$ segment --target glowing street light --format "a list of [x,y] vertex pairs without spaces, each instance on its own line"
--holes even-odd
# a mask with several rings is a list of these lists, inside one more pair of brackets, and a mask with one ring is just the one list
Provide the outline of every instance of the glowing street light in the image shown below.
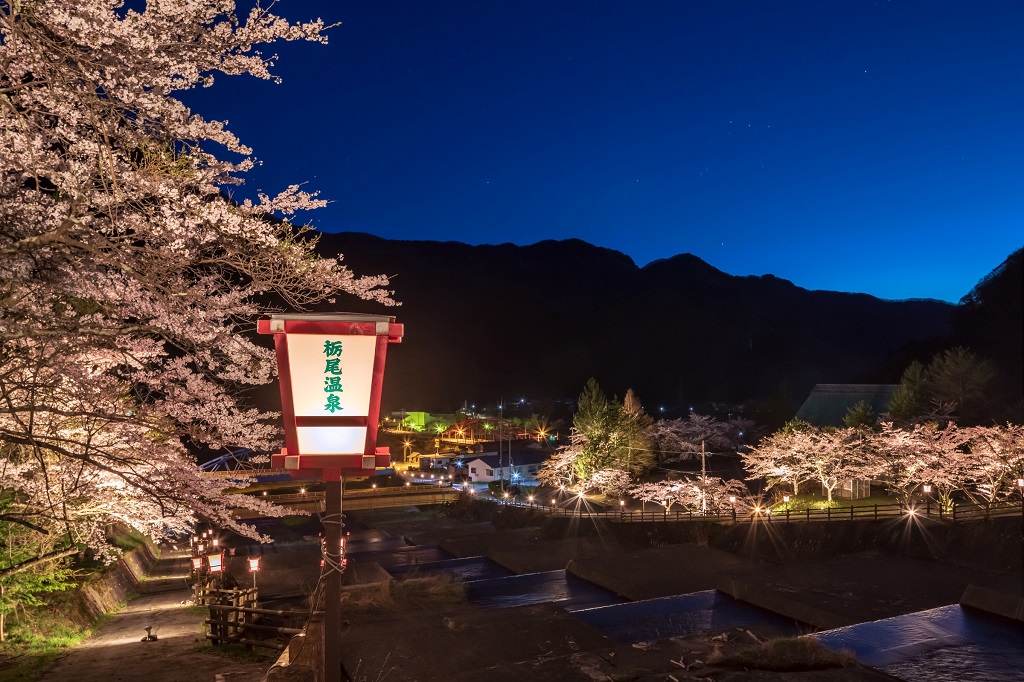
[[224,570],[223,559],[223,555],[219,553],[215,554],[211,554],[207,557],[210,573],[219,573]]

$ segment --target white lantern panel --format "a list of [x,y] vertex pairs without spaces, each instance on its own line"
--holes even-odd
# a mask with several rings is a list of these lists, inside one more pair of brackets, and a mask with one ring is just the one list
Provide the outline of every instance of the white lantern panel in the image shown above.
[[377,336],[366,336],[306,334],[291,334],[287,338],[294,416],[344,416],[368,416]]
[[304,455],[324,455],[362,454],[366,446],[366,427],[297,427],[298,450]]

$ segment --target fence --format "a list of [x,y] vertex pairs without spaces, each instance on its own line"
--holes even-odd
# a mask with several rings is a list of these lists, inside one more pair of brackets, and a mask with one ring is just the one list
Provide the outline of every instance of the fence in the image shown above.
[[[349,510],[382,508],[399,506],[440,504],[456,500],[461,493],[453,488],[427,484],[405,487],[367,491],[346,491],[343,500],[344,507]],[[269,495],[265,498],[273,503],[286,505],[291,504],[314,503],[321,508],[325,494],[319,491],[301,493]]]
[[745,505],[725,512],[703,514],[698,510],[680,508],[659,511],[611,510],[588,510],[578,506],[548,505],[532,502],[493,500],[499,503],[520,508],[527,508],[558,517],[577,517],[627,523],[674,522],[699,520],[707,522],[750,522],[759,521],[767,523],[806,522],[823,522],[847,520],[880,520],[912,516],[954,522],[994,518],[1005,516],[1024,515],[1024,505],[1009,502],[980,505],[972,503],[955,503],[947,510],[930,501],[913,507],[896,504],[853,505],[846,507],[807,508],[796,510],[785,508],[773,510],[766,507],[749,508]]
[[298,627],[288,627],[274,624],[268,619],[273,618],[280,620],[302,622],[309,615],[306,611],[278,610],[258,608],[257,592],[255,588],[235,590],[208,590],[210,616],[204,622],[210,626],[210,631],[206,636],[215,646],[226,643],[235,643],[245,645],[248,649],[255,646],[282,651],[287,644],[278,641],[254,639],[248,635],[252,633],[269,633],[289,636],[301,633],[302,629]]

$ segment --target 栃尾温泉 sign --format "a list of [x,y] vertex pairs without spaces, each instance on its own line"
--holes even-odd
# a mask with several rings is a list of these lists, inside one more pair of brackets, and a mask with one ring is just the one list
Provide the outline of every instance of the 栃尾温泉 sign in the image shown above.
[[[376,346],[376,336],[296,334],[288,337],[288,361],[291,373],[292,404],[295,417],[300,419],[299,423],[316,421],[300,418],[333,417],[369,417],[372,380]],[[302,425],[295,428],[300,453],[307,455],[328,454],[358,454],[364,452],[367,425],[357,425],[355,419],[349,425],[341,426]]]

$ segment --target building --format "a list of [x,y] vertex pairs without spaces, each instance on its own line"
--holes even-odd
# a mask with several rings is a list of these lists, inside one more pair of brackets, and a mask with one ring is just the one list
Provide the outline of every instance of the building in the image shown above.
[[898,388],[898,384],[816,384],[796,414],[796,418],[820,427],[825,426],[840,427],[844,425],[843,420],[851,408],[859,402],[864,402],[869,405],[876,416],[880,415],[887,411],[889,403]]
[[489,482],[503,479],[515,483],[529,485],[535,484],[537,474],[541,466],[549,458],[549,453],[535,450],[525,450],[511,454],[511,464],[508,453],[503,453],[500,459],[496,452],[467,457],[460,469],[456,469],[456,474],[460,471],[473,482]]

